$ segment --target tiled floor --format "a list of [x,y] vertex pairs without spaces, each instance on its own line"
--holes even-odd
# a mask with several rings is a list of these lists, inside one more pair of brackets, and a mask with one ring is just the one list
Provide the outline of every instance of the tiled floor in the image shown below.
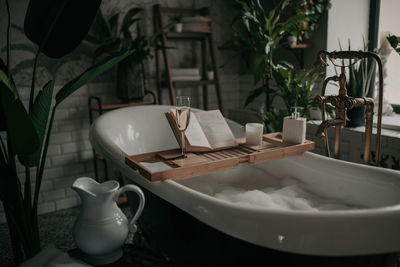
[[[74,247],[74,243],[72,237],[71,230],[74,222],[76,218],[79,213],[79,207],[74,207],[76,208],[72,208],[50,213],[39,216],[40,233],[41,237],[42,247],[52,243],[61,250],[65,251]],[[13,260],[12,251],[11,251],[9,234],[7,224],[0,224],[0,266],[10,266],[13,264]]]
[[[52,243],[59,249],[63,251],[66,251],[75,247],[72,235],[72,227],[79,213],[79,207],[72,208],[45,214],[39,216],[40,233],[41,237],[42,247]],[[9,233],[7,224],[0,224],[0,267],[11,266],[13,265],[13,258],[10,243]],[[123,206],[122,208],[127,216],[130,216],[128,206]]]

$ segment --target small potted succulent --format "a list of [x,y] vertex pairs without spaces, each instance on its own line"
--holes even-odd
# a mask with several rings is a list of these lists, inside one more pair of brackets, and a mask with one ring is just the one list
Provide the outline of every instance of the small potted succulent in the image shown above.
[[293,33],[291,33],[291,34],[287,36],[287,40],[289,45],[296,45],[297,43],[297,34]]
[[183,26],[182,21],[182,17],[178,16],[174,16],[173,19],[173,21],[175,21],[174,27],[174,31],[179,33],[182,32]]
[[208,80],[214,80],[214,67],[212,63],[209,63],[207,66],[206,72],[206,76]]
[[[349,64],[349,71],[348,80],[346,84],[347,94],[352,97],[361,98],[366,97],[368,94],[372,80],[375,70],[374,64],[369,64],[368,59],[363,59],[357,62],[350,60],[347,62],[343,62]],[[365,106],[362,106],[347,110],[348,124],[346,124],[350,127],[354,127],[361,126],[365,125]],[[363,39],[363,52],[367,51],[368,45]],[[351,48],[350,41],[348,43],[348,51],[352,50]],[[339,44],[340,48],[341,48],[340,42]]]

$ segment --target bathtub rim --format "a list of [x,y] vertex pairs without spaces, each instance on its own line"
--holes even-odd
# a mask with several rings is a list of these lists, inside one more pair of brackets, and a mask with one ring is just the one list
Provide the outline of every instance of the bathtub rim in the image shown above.
[[[354,210],[318,211],[309,211],[279,210],[267,209],[260,207],[240,207],[233,203],[221,200],[181,184],[177,181],[167,180],[160,182],[151,182],[140,176],[135,171],[125,164],[124,159],[126,155],[121,149],[116,149],[109,146],[105,146],[97,141],[91,129],[91,141],[94,148],[102,154],[107,159],[116,164],[125,176],[135,182],[162,198],[166,201],[190,214],[199,220],[227,234],[254,244],[289,252],[307,255],[336,256],[350,255],[365,255],[387,253],[398,252],[398,250],[383,248],[370,248],[365,251],[357,251],[338,250],[333,252],[325,250],[321,252],[318,248],[312,251],[304,251],[303,249],[283,248],[278,248],[244,238],[236,233],[228,232],[217,227],[212,223],[201,217],[198,213],[191,211],[186,207],[187,203],[178,202],[172,197],[165,196],[165,193],[158,193],[165,189],[166,193],[173,189],[195,198],[200,198],[208,203],[236,211],[241,210],[252,213],[254,216],[259,215],[273,215],[287,217],[294,216],[306,219],[321,218],[325,220],[331,220],[338,221],[350,219],[352,218],[358,220],[375,216],[374,218],[383,218],[387,219],[387,216],[392,215],[400,218],[400,205],[394,205],[383,207]],[[328,161],[337,161],[336,159],[332,159],[309,152],[305,152],[302,156],[319,158]],[[398,175],[398,171],[378,168],[385,173]],[[359,164],[348,162],[340,161],[340,164],[359,167]],[[378,169],[377,167],[371,166],[362,166],[374,170]]]

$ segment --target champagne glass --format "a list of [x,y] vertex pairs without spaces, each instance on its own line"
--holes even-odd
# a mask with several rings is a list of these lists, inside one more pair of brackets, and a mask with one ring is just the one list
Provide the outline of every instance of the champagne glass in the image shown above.
[[186,96],[177,96],[176,99],[176,121],[178,128],[181,132],[182,136],[181,141],[181,145],[182,153],[181,157],[185,159],[185,132],[189,124],[190,118],[190,97]]

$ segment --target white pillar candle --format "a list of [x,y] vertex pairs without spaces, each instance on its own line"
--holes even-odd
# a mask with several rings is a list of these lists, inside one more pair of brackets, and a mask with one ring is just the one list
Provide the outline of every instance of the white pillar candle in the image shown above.
[[260,145],[262,144],[263,128],[263,124],[257,123],[248,123],[245,125],[246,135],[246,144],[251,145]]

